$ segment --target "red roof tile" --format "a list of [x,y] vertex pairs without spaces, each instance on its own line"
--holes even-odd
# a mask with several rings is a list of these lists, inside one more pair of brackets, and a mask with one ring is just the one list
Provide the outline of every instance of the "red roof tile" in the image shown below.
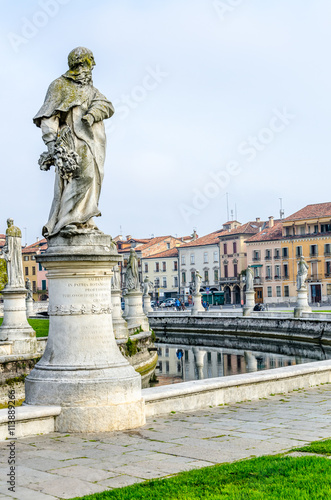
[[276,223],[273,227],[269,228],[266,228],[254,235],[246,241],[247,243],[263,241],[268,241],[277,240],[282,238],[282,224],[280,223]]
[[155,254],[145,257],[143,258],[146,259],[163,258],[178,257],[178,247],[174,247],[174,248]]
[[325,202],[327,203],[312,204],[308,205],[302,209],[287,217],[284,221],[290,221],[306,219],[312,219],[324,217],[331,217],[331,202]]
[[22,249],[22,253],[35,253],[38,251],[43,251],[47,250],[48,247],[47,240],[44,238],[30,245],[25,247]]
[[188,243],[181,246],[180,248],[194,247],[199,246],[210,245],[214,245],[219,243],[219,239],[218,237],[223,233],[227,233],[229,232],[222,229],[206,235]]

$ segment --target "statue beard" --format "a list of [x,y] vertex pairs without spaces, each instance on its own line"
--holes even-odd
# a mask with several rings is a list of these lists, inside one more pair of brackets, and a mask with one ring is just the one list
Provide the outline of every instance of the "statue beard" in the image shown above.
[[69,70],[66,75],[77,83],[81,84],[82,85],[93,85],[92,75],[92,71],[82,71]]

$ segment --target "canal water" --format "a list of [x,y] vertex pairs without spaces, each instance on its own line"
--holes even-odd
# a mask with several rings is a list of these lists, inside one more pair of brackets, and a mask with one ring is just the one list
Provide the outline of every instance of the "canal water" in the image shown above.
[[[158,363],[155,374],[158,381],[156,385],[164,385],[177,383],[187,381],[196,380],[240,374],[294,365],[316,361],[316,356],[310,357],[294,356],[264,352],[214,347],[192,346],[176,344],[167,344],[155,343],[158,350]],[[331,353],[327,354],[324,353],[320,358],[331,359]]]

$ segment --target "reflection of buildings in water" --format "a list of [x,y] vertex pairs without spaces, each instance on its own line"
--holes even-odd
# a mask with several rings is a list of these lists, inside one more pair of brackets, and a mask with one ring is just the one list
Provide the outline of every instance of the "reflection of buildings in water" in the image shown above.
[[193,351],[194,358],[196,367],[196,379],[200,380],[205,378],[204,374],[205,362],[204,360],[206,355],[206,351],[196,347],[193,347],[192,351]]
[[[162,346],[158,345],[158,366],[157,375],[165,375],[171,377],[181,377],[183,381],[217,377],[223,376],[222,352],[208,351],[204,348],[188,347],[187,346],[175,347]],[[180,361],[177,359],[176,352],[178,348],[182,349],[184,354]]]
[[[273,354],[248,351],[239,351],[237,354],[234,350],[219,348],[212,348],[209,350],[205,347],[175,346],[159,345],[158,346],[158,355],[159,357],[157,375],[175,378],[179,381],[185,381],[218,377],[233,375],[244,373],[299,364],[306,360],[299,358],[284,356]],[[176,355],[179,348],[183,351],[183,356],[180,361]]]
[[257,371],[258,367],[257,366],[257,358],[253,355],[251,351],[245,351],[244,353],[244,357],[245,359],[247,372],[253,372]]

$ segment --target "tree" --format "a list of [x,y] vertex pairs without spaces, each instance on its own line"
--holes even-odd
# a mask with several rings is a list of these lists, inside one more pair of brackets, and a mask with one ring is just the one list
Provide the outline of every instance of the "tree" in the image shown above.
[[8,281],[6,265],[6,261],[4,259],[0,259],[0,292],[4,288]]

